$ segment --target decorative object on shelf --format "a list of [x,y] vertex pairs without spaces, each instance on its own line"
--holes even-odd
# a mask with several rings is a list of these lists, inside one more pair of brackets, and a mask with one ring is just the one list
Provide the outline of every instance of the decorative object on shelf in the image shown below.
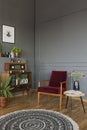
[[72,71],[71,74],[71,76],[73,80],[73,89],[76,90],[80,90],[80,87],[79,82],[81,78],[85,77],[85,76],[82,72]]
[[15,43],[14,33],[15,29],[14,27],[5,25],[2,25],[2,42],[13,43]]
[[18,75],[16,78],[16,85],[20,84],[20,81],[21,79]]
[[15,46],[12,46],[14,47],[10,50],[14,53],[14,56],[18,58],[18,56],[19,58],[22,52],[22,49]]
[[12,96],[11,90],[14,88],[10,86],[11,79],[11,75],[6,81],[5,84],[3,84],[1,74],[0,76],[0,105],[1,107],[5,107],[6,105],[6,100],[7,98]]
[[24,78],[20,80],[20,84],[28,84],[28,78]]
[[19,59],[17,59],[17,62],[20,63],[22,61]]
[[10,58],[13,59],[14,59],[14,52],[12,50],[10,53]]
[[0,43],[0,57],[2,57],[2,43]]
[[8,57],[11,58],[9,57],[10,53],[5,51],[5,52],[2,53],[2,57]]

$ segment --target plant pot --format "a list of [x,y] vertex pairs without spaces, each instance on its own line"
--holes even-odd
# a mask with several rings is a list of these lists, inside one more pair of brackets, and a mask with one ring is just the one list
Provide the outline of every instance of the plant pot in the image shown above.
[[19,58],[20,57],[20,53],[16,53],[14,54],[16,58]]
[[4,108],[5,106],[6,108],[6,98],[4,97],[0,97],[0,107]]

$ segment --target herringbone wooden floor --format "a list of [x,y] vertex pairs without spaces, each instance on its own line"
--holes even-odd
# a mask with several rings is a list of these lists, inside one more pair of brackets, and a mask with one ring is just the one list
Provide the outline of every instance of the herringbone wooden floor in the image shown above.
[[[59,113],[59,108],[58,97],[50,97],[50,98],[49,102],[47,96],[43,96],[42,94],[41,98],[41,102],[39,107],[38,105],[37,102],[37,92],[35,91],[31,91],[29,95],[15,96],[12,98],[10,98],[6,108],[0,108],[0,115],[4,115],[4,114],[18,110],[29,109],[45,109],[49,110],[58,111]],[[82,106],[80,101],[78,100],[73,100],[72,114],[71,118],[78,123],[78,124],[80,128],[80,130],[87,130],[87,103],[85,102],[84,102],[86,113],[83,112]],[[64,97],[63,102],[63,106],[62,113],[68,116],[70,116],[69,107],[67,110],[65,107],[66,100]]]

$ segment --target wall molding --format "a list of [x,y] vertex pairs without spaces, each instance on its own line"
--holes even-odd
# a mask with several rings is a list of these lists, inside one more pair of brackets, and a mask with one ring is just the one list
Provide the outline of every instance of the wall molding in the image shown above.
[[65,69],[70,71],[74,70],[81,71],[87,71],[87,62],[57,62],[53,63],[40,63],[39,66],[40,71],[41,70],[46,70],[44,69],[48,70],[47,69],[49,70],[54,68],[55,69]]

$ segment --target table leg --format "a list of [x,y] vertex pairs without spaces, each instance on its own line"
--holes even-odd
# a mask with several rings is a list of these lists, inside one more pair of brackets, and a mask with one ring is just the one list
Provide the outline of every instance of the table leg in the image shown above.
[[[66,101],[66,106],[65,106],[67,109],[68,101],[69,101],[70,107],[70,117],[72,114],[72,97],[68,97],[68,95]],[[70,99],[70,102],[69,100]]]
[[81,101],[84,113],[85,113],[85,109],[82,97],[80,96]]
[[65,108],[67,108],[69,97],[67,96]]
[[70,97],[70,117],[72,114],[72,97]]

